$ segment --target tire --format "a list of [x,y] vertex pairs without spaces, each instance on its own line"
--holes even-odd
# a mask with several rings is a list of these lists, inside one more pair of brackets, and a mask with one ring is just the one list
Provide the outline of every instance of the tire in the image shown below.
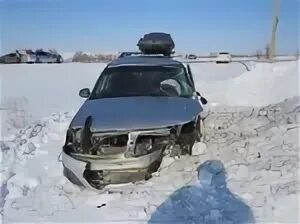
[[57,57],[56,63],[60,64],[61,62],[62,64],[62,57]]
[[162,162],[163,156],[163,152],[162,152],[159,158],[150,165],[145,176],[145,180],[150,180],[148,179],[152,178],[152,173],[156,172],[159,168]]
[[201,130],[201,125],[202,121],[200,117],[199,117],[197,121],[195,133],[195,140],[198,142],[202,141],[201,140],[202,135]]
[[188,154],[191,155],[192,155],[192,151],[193,145],[197,142],[201,142],[201,136],[202,138],[201,131],[201,121],[202,121],[199,115],[194,133],[190,136],[189,145],[189,149]]

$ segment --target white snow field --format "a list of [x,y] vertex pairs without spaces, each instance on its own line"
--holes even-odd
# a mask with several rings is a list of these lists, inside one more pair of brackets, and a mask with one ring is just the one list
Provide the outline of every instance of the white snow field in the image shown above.
[[19,222],[28,223],[62,223],[66,222],[77,223],[170,223],[299,223],[299,166],[299,126],[300,116],[299,93],[299,61],[273,63],[250,63],[251,71],[247,72],[239,64],[221,65],[206,63],[192,65],[197,87],[200,93],[208,99],[210,103],[203,112],[204,124],[204,142],[194,146],[194,156],[183,156],[179,158],[165,157],[159,170],[150,180],[120,185],[108,186],[101,191],[83,189],[70,183],[62,174],[62,166],[59,155],[69,123],[83,101],[78,95],[79,88],[92,87],[105,65],[100,64],[22,65],[0,65],[2,133],[0,145],[1,149],[1,196],[0,205],[3,224]]

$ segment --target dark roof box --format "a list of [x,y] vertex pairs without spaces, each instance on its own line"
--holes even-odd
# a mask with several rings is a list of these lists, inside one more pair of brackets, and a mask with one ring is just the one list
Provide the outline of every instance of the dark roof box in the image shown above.
[[142,53],[145,54],[162,54],[165,56],[170,56],[175,46],[174,42],[170,34],[162,33],[148,33],[150,34],[145,34],[143,38],[140,39],[137,45]]

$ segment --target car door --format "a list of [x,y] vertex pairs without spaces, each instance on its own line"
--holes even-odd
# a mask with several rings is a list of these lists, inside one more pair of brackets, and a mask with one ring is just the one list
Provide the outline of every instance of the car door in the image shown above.
[[38,51],[36,55],[37,55],[37,60],[36,58],[37,62],[42,63],[47,63],[48,62],[47,53],[42,51]]
[[17,55],[18,54],[13,53],[11,54],[6,55],[5,59],[5,63],[19,63],[20,61],[20,60]]

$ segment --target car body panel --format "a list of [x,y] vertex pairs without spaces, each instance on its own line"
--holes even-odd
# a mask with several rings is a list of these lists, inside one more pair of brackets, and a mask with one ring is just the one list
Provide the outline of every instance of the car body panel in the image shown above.
[[104,175],[103,180],[103,184],[111,184],[124,183],[129,181],[127,180],[136,180],[141,179],[141,176],[144,177],[147,171],[147,168],[157,160],[161,156],[161,151],[155,151],[151,153],[137,158],[108,160],[86,159],[76,159],[64,152],[62,152],[62,158],[64,166],[73,173],[83,186],[90,188],[94,188],[84,177],[84,173],[88,164],[90,171],[101,171]]
[[16,52],[4,55],[0,57],[0,62],[9,64],[14,63],[62,63],[63,59],[61,55],[53,53],[43,51],[39,50],[35,52],[31,50],[16,50]]
[[36,59],[36,63],[61,63],[62,61],[62,57],[60,55],[51,53],[50,52],[40,51],[36,51],[35,55]]
[[191,54],[186,57],[189,59],[193,59],[191,60],[197,59],[197,56],[193,54]]
[[217,57],[216,62],[219,63],[230,63],[232,59],[231,58],[231,54],[226,52],[220,52]]
[[118,98],[108,98],[91,100],[87,100],[82,106],[71,123],[71,127],[78,128],[83,127],[85,121],[88,116],[92,116],[92,122],[91,131],[96,132],[130,130],[143,130],[157,128],[162,128],[185,123],[197,117],[202,110],[201,106],[197,100],[189,98],[177,97],[122,97]]
[[106,160],[108,159],[99,159],[95,157],[94,158],[85,156],[83,155],[72,155],[74,159],[75,158],[80,161],[91,164],[89,166],[90,170],[118,170],[122,169],[127,170],[138,169],[142,169],[146,168],[151,164],[159,157],[161,152],[159,151],[155,151],[151,153],[143,156],[138,157],[126,158],[123,157],[114,159]]
[[1,57],[0,58],[0,62],[7,64],[9,64],[20,63],[21,61],[21,59],[19,55],[15,53],[12,53],[5,55]]
[[35,53],[31,50],[25,49],[26,50],[21,49],[23,50],[17,50],[17,51],[21,56],[21,62],[24,63],[35,63],[36,59],[36,57]]
[[70,156],[63,151],[62,153],[62,157],[63,165],[73,173],[80,182],[80,183],[86,187],[91,187],[89,183],[87,181],[83,176],[83,174],[86,168],[87,164],[87,162],[85,162],[78,160],[75,159]]

